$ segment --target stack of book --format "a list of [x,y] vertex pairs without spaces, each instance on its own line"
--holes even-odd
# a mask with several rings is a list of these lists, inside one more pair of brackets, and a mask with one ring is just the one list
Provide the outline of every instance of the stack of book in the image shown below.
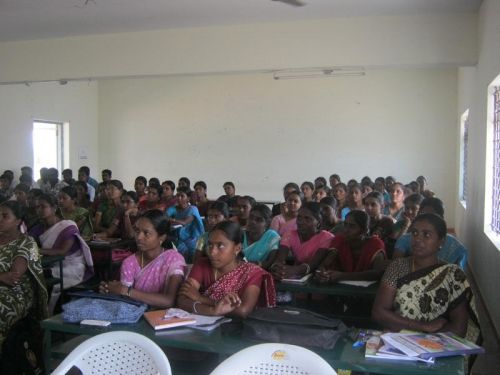
[[169,316],[168,310],[163,310],[149,311],[144,313],[144,317],[149,324],[156,330],[160,330],[184,326],[195,329],[205,331],[210,331],[220,326],[220,325],[231,321],[231,319],[223,316],[206,316],[195,314],[190,314],[185,312],[179,316]]
[[445,333],[428,334],[426,333],[386,333],[379,336],[373,336],[367,341],[366,345],[365,358],[372,358],[411,361],[421,361],[429,363],[434,363],[435,358],[460,355],[468,355],[484,353],[484,348],[477,345],[454,334],[449,332]]

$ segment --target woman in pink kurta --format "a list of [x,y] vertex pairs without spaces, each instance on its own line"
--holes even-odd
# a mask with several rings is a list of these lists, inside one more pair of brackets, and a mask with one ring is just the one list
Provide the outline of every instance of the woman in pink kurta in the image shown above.
[[186,267],[183,256],[174,249],[164,249],[162,245],[166,239],[169,228],[168,219],[161,210],[151,210],[146,212],[135,222],[135,238],[138,251],[124,260],[122,264],[120,281],[105,281],[100,284],[100,293],[109,293],[120,294],[149,305],[164,308],[172,307],[175,302],[177,291],[184,277]]
[[[321,263],[323,254],[325,256],[334,236],[332,233],[320,229],[322,218],[319,204],[315,202],[306,202],[298,212],[297,221],[297,230],[294,230],[282,237],[277,255],[270,269],[274,277],[278,280],[291,277],[300,277],[313,271]],[[294,265],[288,265],[284,262],[289,254],[293,255],[294,261]]]

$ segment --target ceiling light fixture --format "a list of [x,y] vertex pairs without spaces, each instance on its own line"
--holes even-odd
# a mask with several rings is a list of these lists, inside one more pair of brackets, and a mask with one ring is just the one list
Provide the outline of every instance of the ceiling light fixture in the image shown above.
[[297,69],[273,71],[273,79],[277,80],[288,79],[320,78],[326,78],[348,76],[363,76],[367,73],[361,68],[355,68],[333,67],[326,68]]

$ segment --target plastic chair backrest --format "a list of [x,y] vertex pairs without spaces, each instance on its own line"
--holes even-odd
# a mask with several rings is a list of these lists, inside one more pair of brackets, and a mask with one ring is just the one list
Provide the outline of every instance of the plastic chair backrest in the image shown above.
[[65,374],[74,366],[78,368],[84,375],[91,374],[152,374],[171,375],[171,368],[167,357],[160,347],[147,337],[133,332],[123,331],[114,331],[101,334],[93,337],[83,342],[70,353],[52,373],[54,375],[60,375]]
[[279,343],[265,343],[252,346],[244,349],[236,353],[225,360],[214,369],[211,375],[225,375],[229,374],[233,375],[248,374],[285,375],[297,374],[306,375],[336,375],[336,372],[325,360],[315,353],[305,348],[299,346]]

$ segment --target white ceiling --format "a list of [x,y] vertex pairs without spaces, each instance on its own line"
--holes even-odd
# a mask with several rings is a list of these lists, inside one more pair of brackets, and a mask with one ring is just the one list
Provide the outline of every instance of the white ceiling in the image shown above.
[[448,13],[477,12],[483,0],[300,0],[307,4],[301,7],[295,7],[279,1],[265,0],[0,0],[0,41],[26,40],[94,34],[113,33],[187,27],[193,27],[287,21],[325,18],[427,13]]

